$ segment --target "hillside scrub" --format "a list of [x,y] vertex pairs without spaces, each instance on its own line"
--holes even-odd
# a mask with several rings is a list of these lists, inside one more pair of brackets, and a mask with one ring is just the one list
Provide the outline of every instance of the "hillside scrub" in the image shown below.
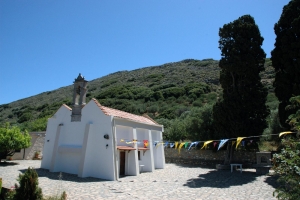
[[[126,71],[118,72],[90,81],[88,84],[87,103],[91,98],[96,98],[102,105],[139,115],[147,114],[159,123],[163,124],[165,128],[164,138],[170,138],[168,130],[169,124],[178,118],[182,119],[183,115],[190,111],[192,113],[196,110],[200,110],[214,104],[217,100],[222,97],[223,92],[219,84],[219,75],[220,69],[217,64],[220,62],[210,59],[199,60],[188,59],[178,62],[169,63],[159,66],[143,68],[131,71]],[[21,130],[34,131],[46,131],[47,119],[53,115],[62,104],[71,105],[72,92],[73,86],[68,86],[52,91],[47,92],[28,98],[0,106],[0,124],[7,122],[19,126]],[[269,94],[272,95],[273,90],[270,76],[274,70],[270,63],[270,58],[265,66],[267,73],[263,71],[260,74],[264,83],[269,89]],[[197,139],[196,134],[206,135],[211,134],[211,130],[195,134],[196,133],[195,124],[203,124],[191,118],[190,122],[185,124],[185,128],[193,132],[186,137],[188,139]],[[277,98],[273,96],[275,98],[268,98],[267,104],[272,105],[275,109],[277,102]],[[26,112],[31,114],[26,121],[19,120]],[[196,116],[199,114],[192,114]]]

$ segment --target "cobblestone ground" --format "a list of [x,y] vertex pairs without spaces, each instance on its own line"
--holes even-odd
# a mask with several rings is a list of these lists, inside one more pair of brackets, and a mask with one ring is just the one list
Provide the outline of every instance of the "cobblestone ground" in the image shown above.
[[136,199],[221,199],[274,199],[273,192],[277,186],[275,177],[267,175],[256,175],[255,169],[246,169],[241,173],[238,171],[230,172],[230,170],[218,170],[205,168],[186,166],[179,166],[175,164],[166,164],[165,169],[159,169],[152,173],[143,173],[138,176],[127,176],[119,179],[119,181],[109,181],[93,178],[80,178],[74,175],[62,173],[61,181],[59,177],[60,173],[51,173],[47,170],[40,168],[41,162],[36,160],[23,160],[11,162],[6,165],[0,164],[0,177],[2,177],[4,187],[9,188],[15,184],[19,173],[24,173],[28,167],[34,167],[37,171],[39,175],[39,185],[42,189],[45,196],[53,196],[66,190],[69,199],[75,200],[80,199],[88,200],[93,199],[123,199],[127,198]]

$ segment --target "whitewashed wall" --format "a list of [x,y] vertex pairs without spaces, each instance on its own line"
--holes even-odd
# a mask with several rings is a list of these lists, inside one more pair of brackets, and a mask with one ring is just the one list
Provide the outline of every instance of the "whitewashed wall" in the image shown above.
[[137,145],[140,147],[144,147],[143,139],[144,140],[148,140],[148,146],[149,150],[145,151],[140,151],[140,156],[139,165],[144,165],[143,167],[143,171],[149,172],[153,172],[154,170],[153,152],[153,146],[151,140],[152,142],[150,131],[145,129],[137,129],[137,139],[142,142],[141,143]]
[[[115,180],[116,178],[114,160],[114,151],[112,129],[112,116],[106,116],[95,103],[91,101],[83,108],[82,113],[82,122],[87,123],[85,124],[91,123],[88,134],[87,139],[87,144],[85,148],[86,150],[83,170],[82,177],[96,177],[109,180]],[[105,133],[109,135],[109,139],[108,140],[104,138]]]
[[[155,169],[163,169],[165,166],[164,146],[162,145],[160,145],[156,147],[153,147],[153,151],[154,163]],[[162,132],[158,131],[151,131],[151,135],[153,143],[155,141],[162,141]]]

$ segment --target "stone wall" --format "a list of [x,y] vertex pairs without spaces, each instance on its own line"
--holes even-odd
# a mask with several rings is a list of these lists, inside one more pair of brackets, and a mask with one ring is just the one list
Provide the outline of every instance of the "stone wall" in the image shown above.
[[15,153],[12,158],[14,160],[20,160],[25,159],[29,160],[33,159],[35,152],[39,152],[41,153],[40,155],[42,156],[42,153],[44,144],[45,136],[45,132],[43,131],[39,132],[30,132],[29,134],[31,137],[31,145],[30,147],[25,149],[26,150],[22,149],[20,151]]
[[[166,163],[186,164],[193,165],[207,165],[214,166],[217,164],[224,164],[224,162],[226,155],[226,150],[222,150],[218,151],[208,150],[192,149],[189,151],[186,149],[181,149],[180,154],[178,150],[179,149],[171,148],[165,148],[165,159]],[[246,164],[255,164],[256,162],[256,152],[242,151],[234,151],[233,158],[233,162],[237,163]]]
[[[45,132],[39,132],[41,133],[36,134],[34,143],[32,143],[31,149],[30,149],[28,154],[26,158],[27,160],[30,159],[34,158],[36,152],[39,152],[40,153],[40,157],[42,157],[43,149],[45,138]],[[33,134],[34,134],[33,132],[32,136],[33,138]]]

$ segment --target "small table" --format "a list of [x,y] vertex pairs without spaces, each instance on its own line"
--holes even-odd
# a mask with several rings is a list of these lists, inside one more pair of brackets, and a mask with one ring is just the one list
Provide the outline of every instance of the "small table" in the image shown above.
[[231,173],[233,172],[233,168],[235,165],[236,169],[238,165],[240,169],[241,174],[242,172],[242,164],[230,164],[231,166]]

